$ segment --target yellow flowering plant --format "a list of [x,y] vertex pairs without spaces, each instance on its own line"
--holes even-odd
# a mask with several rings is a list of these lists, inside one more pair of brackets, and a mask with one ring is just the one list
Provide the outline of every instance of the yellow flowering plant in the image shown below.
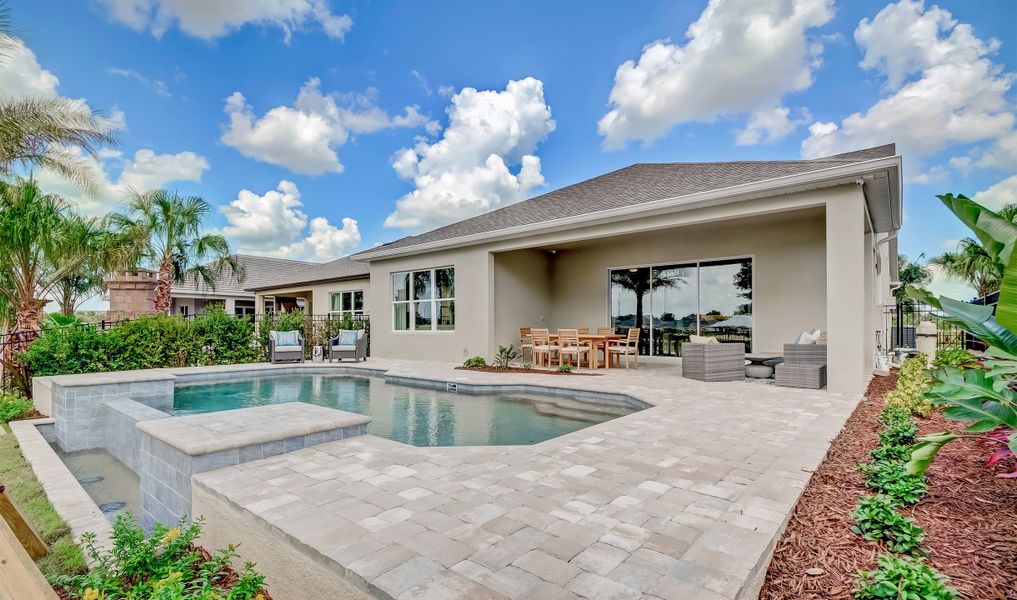
[[[173,528],[158,523],[148,534],[129,513],[117,517],[113,527],[113,547],[110,551],[97,548],[95,535],[85,534],[84,545],[95,566],[91,572],[80,576],[56,578],[52,582],[55,587],[64,589],[70,598],[84,600],[110,600],[134,598],[146,598],[154,600],[257,600],[263,600],[264,577],[248,562],[235,579],[230,575],[231,563],[237,556],[236,547],[231,545],[210,556],[194,545],[204,522],[200,519],[190,523],[184,518]],[[232,581],[227,587],[223,581]]]

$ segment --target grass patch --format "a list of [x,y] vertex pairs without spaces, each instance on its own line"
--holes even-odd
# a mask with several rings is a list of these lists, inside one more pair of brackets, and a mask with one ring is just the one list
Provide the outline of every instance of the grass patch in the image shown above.
[[0,481],[4,485],[9,496],[22,512],[30,523],[46,542],[51,552],[36,562],[42,572],[48,579],[54,576],[82,574],[87,570],[82,550],[72,541],[70,529],[49,502],[40,483],[22,454],[16,438],[10,431],[8,426],[3,425],[7,435],[0,435]]

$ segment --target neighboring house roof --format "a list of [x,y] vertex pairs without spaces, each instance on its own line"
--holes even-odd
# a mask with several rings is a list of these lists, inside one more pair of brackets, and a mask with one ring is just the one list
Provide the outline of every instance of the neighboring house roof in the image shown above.
[[[895,157],[894,143],[882,146],[810,160],[793,160],[685,163],[639,163],[471,218],[417,235],[405,237],[353,255],[367,260],[397,253],[393,251],[405,248],[410,253],[414,247],[423,245],[427,248],[465,238],[568,219],[711,191],[723,190],[755,182],[759,182]],[[889,198],[896,193],[899,206],[899,179],[898,173],[898,181],[885,182],[878,191]],[[893,223],[895,216],[890,214],[884,227],[899,228],[900,222]]]
[[253,297],[249,289],[294,272],[321,265],[313,262],[250,255],[237,254],[237,259],[244,268],[244,280],[239,282],[230,268],[224,268],[215,282],[214,289],[197,280],[194,276],[189,276],[184,283],[172,285],[171,292],[172,296],[189,297],[213,297],[226,296]]
[[335,281],[365,278],[369,276],[370,269],[367,263],[350,259],[348,256],[325,263],[319,264],[270,280],[252,284],[245,284],[245,289],[252,291],[259,291]]

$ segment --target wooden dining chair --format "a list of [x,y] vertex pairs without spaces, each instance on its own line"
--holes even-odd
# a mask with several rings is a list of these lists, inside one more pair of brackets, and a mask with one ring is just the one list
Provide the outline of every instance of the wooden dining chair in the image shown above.
[[519,332],[519,354],[521,358],[524,355],[526,351],[530,351],[532,361],[532,349],[533,345],[531,337],[531,327],[520,327]]
[[614,335],[616,331],[614,327],[597,327],[597,335]]
[[579,335],[588,335],[589,333],[589,328],[578,328],[577,331]]
[[530,332],[531,346],[531,356],[534,364],[541,364],[541,361],[545,361],[546,366],[550,366],[552,355],[555,349],[550,342],[548,328],[531,328]]
[[558,346],[559,362],[564,362],[567,356],[571,365],[571,356],[576,356],[576,366],[582,368],[582,356],[586,354],[587,362],[587,367],[591,366],[590,360],[591,358],[589,346],[581,343],[579,339],[579,329],[558,329]]
[[629,368],[629,356],[633,356],[635,368],[638,368],[638,345],[640,334],[640,328],[630,328],[625,339],[613,343],[608,346],[609,358],[613,356],[620,362],[620,357],[624,354],[626,370]]

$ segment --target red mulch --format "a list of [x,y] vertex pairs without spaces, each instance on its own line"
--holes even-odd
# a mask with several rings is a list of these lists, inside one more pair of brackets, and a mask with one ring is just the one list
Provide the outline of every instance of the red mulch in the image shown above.
[[[232,567],[226,566],[220,577],[215,583],[224,589],[229,590],[240,577]],[[198,546],[193,548],[200,554],[200,562],[211,560],[212,556],[204,547]],[[62,600],[70,600],[73,598],[68,591],[62,588],[53,588],[57,595]],[[259,592],[264,600],[272,600],[268,592],[264,588]]]
[[[856,465],[869,459],[868,452],[877,446],[883,394],[894,387],[897,374],[873,379],[862,402],[833,442],[827,456],[806,487],[777,546],[760,595],[760,600],[850,599],[859,569],[873,570],[881,546],[850,533],[850,516],[860,496],[868,494]],[[973,440],[962,440],[946,445],[927,472],[929,492],[918,505],[903,510],[926,530],[926,545],[931,551],[930,564],[948,577],[964,599],[976,600],[1017,600],[1017,480],[994,477],[1013,468],[1012,464],[985,467],[991,450]],[[936,415],[919,421],[920,433],[961,429],[958,424]],[[815,568],[823,569],[822,575],[810,576],[805,571]]]
[[489,365],[483,366],[468,367],[464,366],[456,367],[456,370],[462,370],[495,373],[521,373],[551,375],[584,376],[597,376],[601,373],[583,372],[574,371],[570,372],[561,372],[556,370],[532,369],[526,369],[519,367],[514,367],[502,368]]
[[17,418],[12,420],[16,421],[19,420],[27,420],[41,418],[47,418],[47,416],[41,413],[34,408],[33,409]]

